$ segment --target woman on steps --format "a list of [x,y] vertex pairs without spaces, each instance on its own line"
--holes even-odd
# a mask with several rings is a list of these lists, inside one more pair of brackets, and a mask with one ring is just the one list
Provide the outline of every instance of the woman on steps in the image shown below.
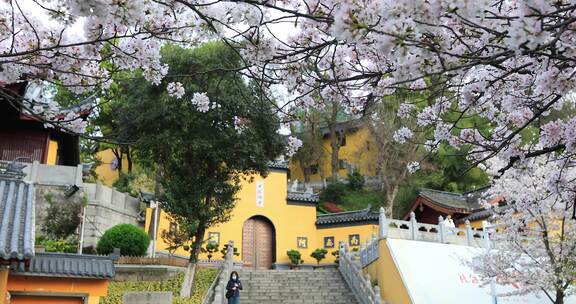
[[240,290],[242,290],[242,285],[237,272],[236,271],[232,271],[231,275],[226,287],[227,292],[226,293],[226,297],[228,300],[228,304],[239,304],[240,302]]

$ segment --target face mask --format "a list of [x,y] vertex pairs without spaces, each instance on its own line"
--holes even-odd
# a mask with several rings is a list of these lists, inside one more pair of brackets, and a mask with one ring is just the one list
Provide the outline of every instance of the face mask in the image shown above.
[[232,279],[235,280],[238,278],[236,276],[232,276]]

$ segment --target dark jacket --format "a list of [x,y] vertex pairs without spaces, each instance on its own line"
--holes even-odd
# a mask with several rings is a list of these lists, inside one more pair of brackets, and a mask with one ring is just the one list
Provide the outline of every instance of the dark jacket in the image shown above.
[[240,293],[239,290],[243,290],[241,282],[239,279],[235,280],[230,279],[227,284],[226,289],[228,290],[232,290],[232,288],[233,288],[235,283],[239,285],[238,286],[235,290],[233,290],[234,294],[233,295],[234,297],[238,297]]

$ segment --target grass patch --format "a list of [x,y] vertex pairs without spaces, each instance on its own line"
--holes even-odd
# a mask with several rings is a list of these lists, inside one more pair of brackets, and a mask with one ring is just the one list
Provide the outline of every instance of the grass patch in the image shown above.
[[385,206],[385,194],[379,191],[373,191],[362,189],[364,190],[350,190],[346,191],[342,198],[342,201],[339,207],[345,210],[360,210],[366,208],[369,204],[372,206],[373,210],[377,210],[379,206]]
[[193,293],[190,298],[180,298],[178,296],[183,279],[185,273],[180,273],[172,278],[164,281],[150,281],[128,282],[110,282],[107,296],[100,299],[100,304],[122,304],[122,297],[125,292],[146,291],[169,291],[173,292],[173,304],[201,304],[204,296],[218,273],[218,269],[214,268],[198,268],[196,274],[195,285],[193,289]]

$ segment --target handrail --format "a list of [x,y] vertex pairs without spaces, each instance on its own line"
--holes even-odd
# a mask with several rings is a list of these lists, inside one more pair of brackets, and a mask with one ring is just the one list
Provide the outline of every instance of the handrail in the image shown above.
[[234,264],[234,245],[233,241],[229,241],[227,245],[228,249],[226,254],[225,259],[220,272],[216,280],[219,281],[215,284],[214,291],[214,295],[213,299],[212,304],[225,304],[227,300],[225,296],[226,290],[226,285],[228,281],[229,276],[233,268]]
[[210,304],[212,301],[214,297],[214,290],[217,283],[218,285],[220,275],[223,269],[224,264],[221,264],[218,272],[203,298],[202,303],[203,304]]
[[380,291],[379,287],[377,286],[372,287],[372,282],[369,274],[363,274],[361,265],[356,260],[358,253],[349,252],[345,244],[341,244],[340,248],[339,265],[339,270],[345,280],[352,291],[353,295],[360,304],[381,304]]
[[392,219],[387,219],[385,213],[384,208],[380,208],[379,221],[379,239],[374,235],[372,239],[361,245],[361,249],[359,253],[360,257],[361,266],[365,267],[369,264],[378,259],[378,240],[385,238],[392,238],[444,243],[488,248],[491,246],[490,241],[490,235],[487,228],[489,226],[487,222],[483,222],[483,231],[472,229],[470,222],[466,219],[464,228],[448,227],[445,223],[443,217],[439,216],[437,225],[417,222],[414,211],[410,213],[410,218],[408,221]]

